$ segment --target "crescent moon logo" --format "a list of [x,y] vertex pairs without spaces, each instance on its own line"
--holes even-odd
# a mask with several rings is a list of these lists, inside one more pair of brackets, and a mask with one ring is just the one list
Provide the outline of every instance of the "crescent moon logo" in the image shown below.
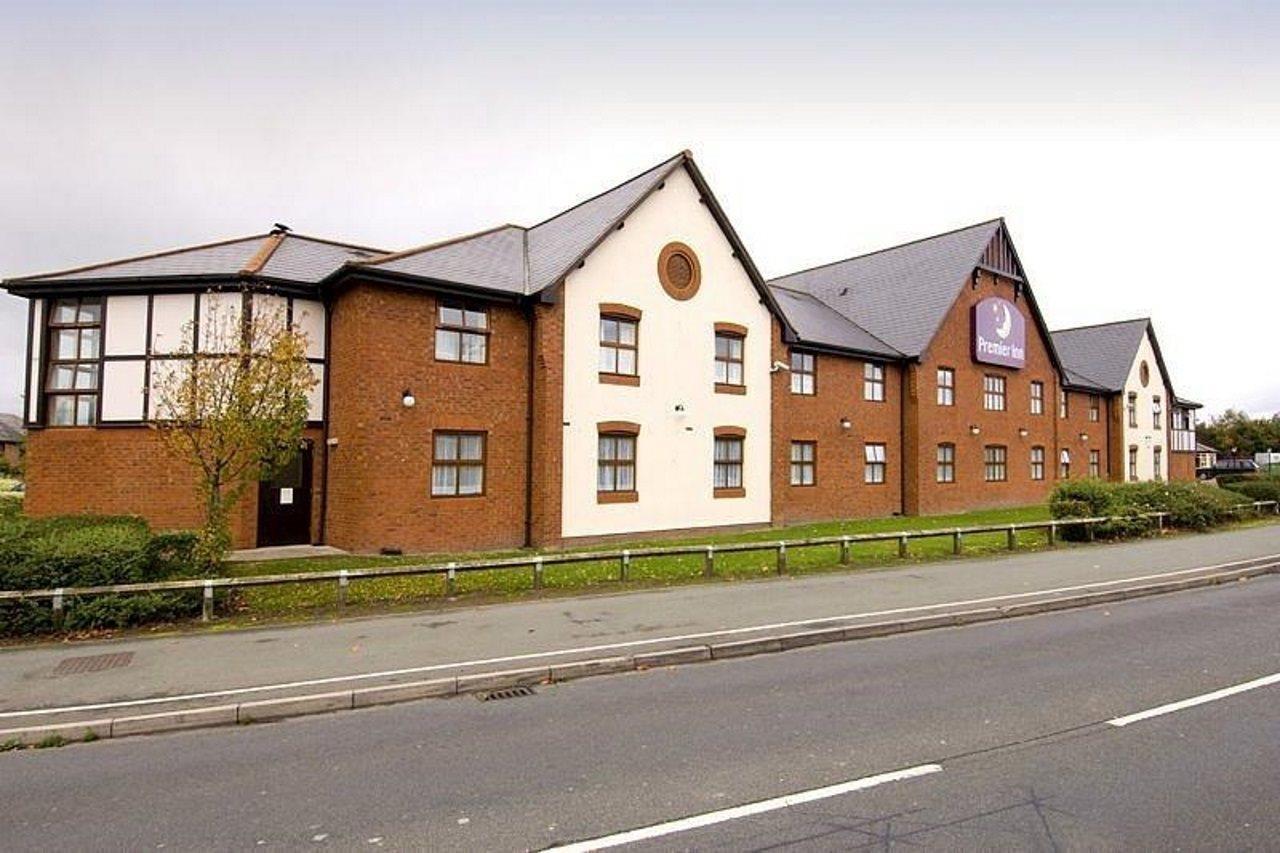
[[1000,339],[1003,340],[1009,336],[1012,328],[1012,316],[1009,308],[1007,304],[1001,304],[997,310],[1003,310],[1003,318],[1001,323],[995,330]]

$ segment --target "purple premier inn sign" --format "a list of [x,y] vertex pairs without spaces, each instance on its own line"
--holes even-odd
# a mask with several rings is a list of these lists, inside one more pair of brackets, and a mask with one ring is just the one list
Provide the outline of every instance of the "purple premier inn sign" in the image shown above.
[[1001,297],[987,297],[973,307],[973,357],[974,361],[1021,369],[1025,364],[1026,329],[1024,316],[1013,303]]

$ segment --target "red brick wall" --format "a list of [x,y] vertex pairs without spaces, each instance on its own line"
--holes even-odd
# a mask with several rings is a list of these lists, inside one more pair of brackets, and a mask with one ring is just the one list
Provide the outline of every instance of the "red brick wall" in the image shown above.
[[[329,544],[361,552],[390,548],[419,552],[515,547],[525,542],[529,335],[528,320],[518,307],[495,303],[490,306],[489,364],[475,365],[435,361],[434,338],[438,301],[430,294],[378,285],[358,284],[340,293],[331,311],[329,436],[338,442],[331,450],[326,534]],[[472,497],[431,497],[432,430],[474,430],[487,432],[485,494]],[[406,388],[417,398],[412,409],[401,405]]]
[[[816,357],[816,395],[791,395],[789,371],[778,371],[772,375],[772,512],[774,524],[789,524],[806,521],[890,515],[901,510],[902,452],[900,437],[901,371],[897,364],[885,364],[885,402],[872,402],[863,400],[863,360],[819,353]],[[792,440],[816,442],[815,486],[790,486],[790,447]],[[867,441],[886,444],[886,478],[883,484],[864,483],[864,445]],[[773,360],[789,364],[789,351],[782,343],[775,320]],[[840,425],[842,417],[852,421],[852,429],[844,430]]]
[[[1090,395],[1082,392],[1068,391],[1068,418],[1059,422],[1059,450],[1066,449],[1070,451],[1071,462],[1070,479],[1083,479],[1089,476],[1089,450],[1098,450],[1100,467],[1098,476],[1103,479],[1108,478],[1109,462],[1107,403],[1104,395],[1097,395],[1099,414],[1099,421],[1089,422]],[[1059,454],[1055,456],[1054,470],[1056,475]],[[1080,439],[1081,434],[1087,435],[1087,439]],[[1056,400],[1053,406],[1056,414],[1057,406]]]
[[531,490],[530,545],[549,546],[562,542],[562,515],[564,387],[564,309],[562,300],[548,304],[536,304],[533,309],[533,403],[532,422],[534,454]]
[[1195,481],[1195,452],[1172,452],[1169,456],[1169,476],[1171,481]]
[[[170,455],[156,431],[146,427],[116,427],[108,428],[48,428],[29,432],[26,465],[28,487],[23,511],[35,517],[69,514],[137,515],[146,519],[155,530],[197,528],[203,517],[195,473],[183,460]],[[244,548],[256,546],[257,522],[257,489],[251,485],[231,517],[233,547]],[[320,429],[309,429],[303,434],[313,443],[312,536],[317,536],[323,447]]]
[[[967,281],[919,364],[909,367],[906,451],[916,463],[908,468],[907,511],[912,514],[939,514],[988,507],[1033,504],[1045,501],[1055,481],[1056,467],[1058,378],[1043,335],[1037,327],[1025,298],[1016,300],[1027,321],[1026,366],[1017,370],[973,362],[971,351],[971,308],[977,301],[995,295],[1014,300],[1013,282],[982,272],[975,289]],[[988,373],[1006,377],[1006,411],[991,412],[983,409],[983,376]],[[987,482],[984,477],[984,446],[1003,445],[1007,448],[1007,482]],[[934,462],[938,443],[955,443],[955,483],[937,484]],[[940,366],[955,369],[955,406],[940,406],[936,402],[936,371]],[[1031,480],[1030,451],[1033,446],[1045,447],[1046,468],[1044,481]],[[1045,408],[1042,415],[1030,415],[1030,381],[1044,382]],[[979,435],[971,434],[971,425],[979,428]],[[1025,437],[1018,433],[1023,427],[1029,432]]]

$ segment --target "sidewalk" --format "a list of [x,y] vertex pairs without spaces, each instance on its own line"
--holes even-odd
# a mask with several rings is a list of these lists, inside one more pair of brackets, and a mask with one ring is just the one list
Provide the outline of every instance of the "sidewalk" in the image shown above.
[[[60,643],[0,651],[0,729],[49,721],[66,722],[102,715],[100,706],[39,717],[15,711],[124,703],[135,713],[380,684],[686,646],[710,632],[732,632],[728,639],[748,639],[790,623],[836,617],[846,624],[883,619],[887,612],[925,607],[966,609],[980,606],[981,600],[1018,595],[1121,580],[1280,554],[1280,526],[1264,526],[1221,533],[904,566],[883,570],[689,586],[585,597],[533,601],[276,628],[72,644]],[[176,701],[162,698],[201,694]]]

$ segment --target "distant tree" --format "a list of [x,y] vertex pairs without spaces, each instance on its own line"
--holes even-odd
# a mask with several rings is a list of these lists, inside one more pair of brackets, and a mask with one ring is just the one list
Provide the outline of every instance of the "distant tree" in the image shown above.
[[1255,418],[1240,410],[1228,409],[1222,415],[1212,418],[1196,427],[1198,440],[1215,448],[1223,453],[1253,456],[1254,453],[1270,450],[1280,451],[1280,415]]
[[230,511],[247,489],[264,475],[287,464],[298,452],[308,410],[308,395],[316,381],[306,359],[306,336],[288,327],[283,311],[241,310],[249,301],[210,299],[198,327],[192,322],[184,329],[183,342],[175,358],[152,362],[151,396],[156,402],[157,417],[153,423],[173,455],[194,468],[204,517],[198,540],[198,558],[209,567],[216,566],[230,549]]

